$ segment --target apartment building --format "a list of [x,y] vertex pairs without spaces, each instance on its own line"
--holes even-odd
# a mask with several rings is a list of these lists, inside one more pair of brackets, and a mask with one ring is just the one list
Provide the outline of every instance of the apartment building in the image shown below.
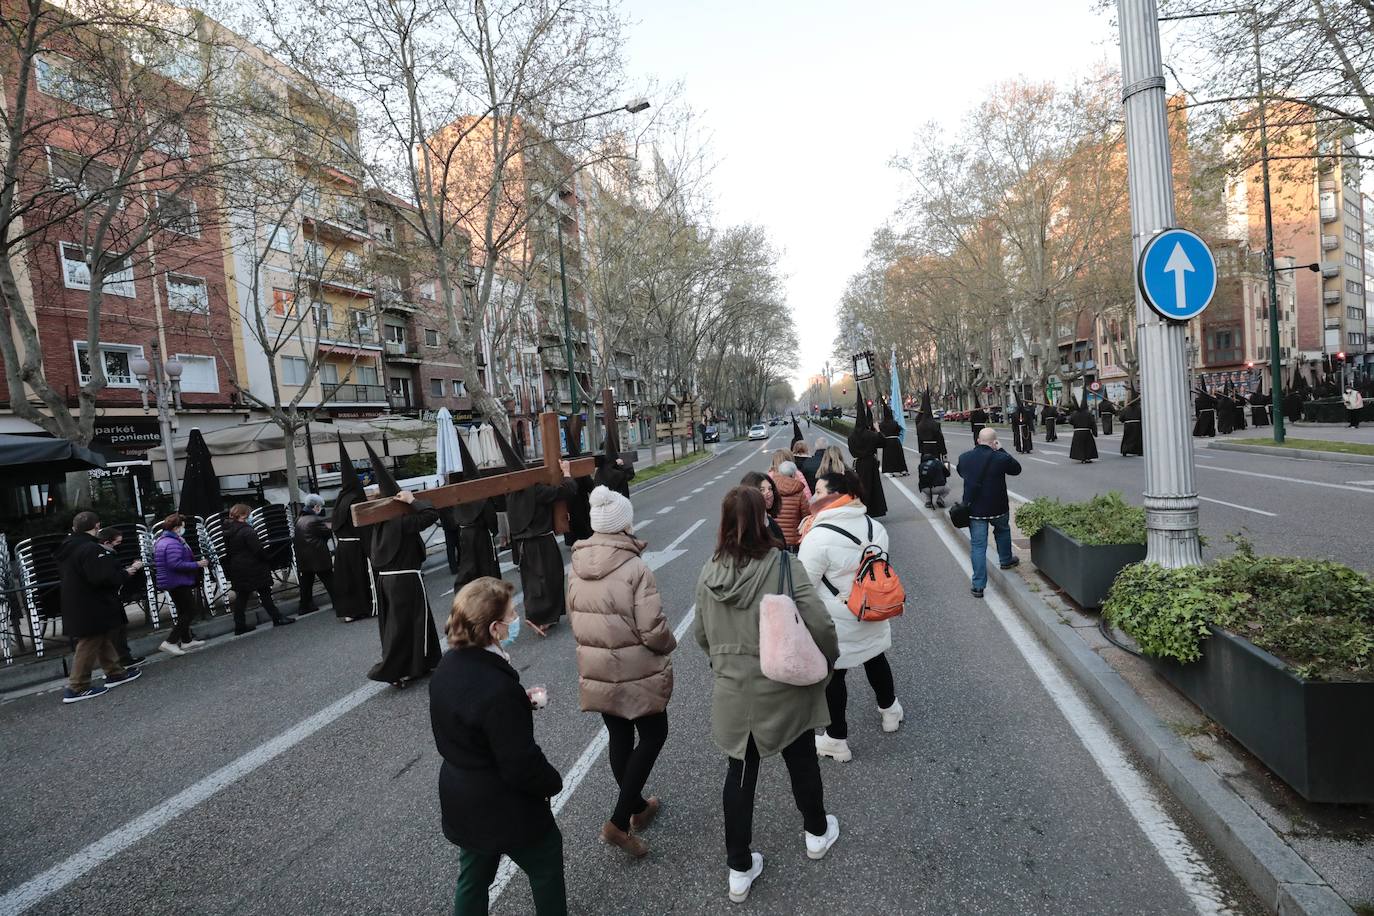
[[1364,291],[1366,330],[1366,353],[1364,357],[1363,370],[1368,374],[1374,374],[1374,347],[1370,347],[1370,341],[1374,340],[1374,194],[1362,194],[1364,257]]
[[[75,410],[78,389],[90,381],[92,355],[98,350],[108,384],[98,392],[94,445],[139,458],[160,441],[156,413],[144,408],[135,368],[141,360],[175,360],[181,366],[179,425],[209,428],[238,422],[243,414],[232,384],[238,370],[229,317],[229,292],[221,262],[223,239],[212,188],[206,187],[208,123],[186,100],[188,93],[177,81],[178,71],[131,53],[117,62],[146,76],[141,97],[132,101],[101,78],[88,48],[55,46],[38,57],[26,101],[33,130],[26,138],[17,193],[24,219],[11,233],[33,232],[15,266],[20,305],[36,328],[46,382]],[[19,397],[41,406],[33,390],[10,391],[0,375],[0,414],[8,414]],[[17,102],[16,66],[2,66],[3,105],[13,113]],[[91,298],[92,264],[116,256],[97,297]],[[5,3],[4,12],[21,22],[28,12]],[[144,110],[136,122],[130,112],[153,101],[162,109]],[[204,63],[194,58],[179,63],[193,71]],[[98,324],[99,341],[89,339],[92,319]],[[110,216],[108,229],[98,228],[102,216]],[[132,157],[137,156],[137,178],[132,178]]]
[[[1215,240],[1210,243],[1218,265],[1218,284],[1212,303],[1202,314],[1189,322],[1188,343],[1189,366],[1195,384],[1218,389],[1228,381],[1244,389],[1255,386],[1262,374],[1266,379],[1270,356],[1269,287],[1264,250],[1254,250],[1243,240]],[[1295,290],[1297,267],[1292,257],[1276,258],[1276,280],[1280,341],[1280,358],[1287,366],[1297,351],[1298,334]]]
[[[1294,104],[1275,105],[1271,113],[1271,194],[1276,258],[1291,258],[1295,265],[1318,264],[1318,271],[1293,270],[1297,342],[1295,356],[1312,371],[1321,371],[1342,353],[1352,362],[1363,364],[1369,357],[1369,330],[1365,293],[1365,235],[1360,188],[1361,174],[1351,139],[1332,135],[1310,108]],[[1263,184],[1258,163],[1232,185],[1228,199],[1229,233],[1247,240],[1251,249],[1264,248]]]

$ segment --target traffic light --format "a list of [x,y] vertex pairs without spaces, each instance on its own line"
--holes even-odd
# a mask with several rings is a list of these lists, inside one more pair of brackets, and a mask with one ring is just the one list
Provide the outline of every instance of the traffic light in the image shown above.
[[1337,360],[1344,361],[1347,355],[1343,352],[1339,352],[1335,355]]

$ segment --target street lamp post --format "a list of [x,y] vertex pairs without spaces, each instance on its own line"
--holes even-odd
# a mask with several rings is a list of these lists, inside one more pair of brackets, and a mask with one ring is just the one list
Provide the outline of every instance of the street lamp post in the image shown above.
[[152,359],[134,358],[129,365],[139,384],[143,408],[147,412],[149,395],[153,396],[158,414],[161,443],[166,461],[171,493],[174,505],[179,503],[179,482],[177,476],[173,451],[173,440],[171,422],[173,411],[181,409],[180,378],[184,368],[176,359],[161,360],[159,344],[154,340],[150,345]]
[[[1145,465],[1145,492],[1148,561],[1172,568],[1201,563],[1193,449],[1188,423],[1189,397],[1186,366],[1186,325],[1156,315],[1137,283],[1136,300],[1142,388]],[[1138,262],[1146,243],[1163,230],[1175,227],[1171,158],[1156,0],[1118,0],[1131,217],[1134,253]]]

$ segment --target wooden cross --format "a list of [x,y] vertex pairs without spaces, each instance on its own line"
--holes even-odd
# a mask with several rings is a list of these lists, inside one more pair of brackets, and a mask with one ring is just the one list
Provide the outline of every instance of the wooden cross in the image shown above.
[[[546,412],[540,415],[543,456],[543,467],[504,473],[425,490],[421,496],[436,508],[444,508],[517,492],[539,483],[557,487],[562,484],[559,419],[556,413]],[[408,506],[391,496],[353,504],[351,511],[354,524],[360,526],[372,525],[402,516],[411,511]],[[596,456],[569,459],[570,477],[576,478],[594,475],[596,465]],[[562,499],[554,504],[554,531],[561,534],[569,530],[568,508]],[[614,423],[614,397],[607,397],[603,402]]]

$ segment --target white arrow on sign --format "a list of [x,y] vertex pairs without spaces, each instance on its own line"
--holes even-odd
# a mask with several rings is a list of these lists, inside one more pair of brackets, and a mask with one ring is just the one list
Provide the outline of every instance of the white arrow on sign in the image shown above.
[[679,544],[692,534],[704,523],[706,519],[700,519],[680,535],[664,549],[644,554],[643,559],[651,570],[656,570],[689,552],[685,549],[679,548]]
[[1176,243],[1174,249],[1168,259],[1164,268],[1165,273],[1173,273],[1175,281],[1176,301],[1175,308],[1181,312],[1187,309],[1186,286],[1186,272],[1195,272],[1195,268],[1186,253],[1181,243]]

